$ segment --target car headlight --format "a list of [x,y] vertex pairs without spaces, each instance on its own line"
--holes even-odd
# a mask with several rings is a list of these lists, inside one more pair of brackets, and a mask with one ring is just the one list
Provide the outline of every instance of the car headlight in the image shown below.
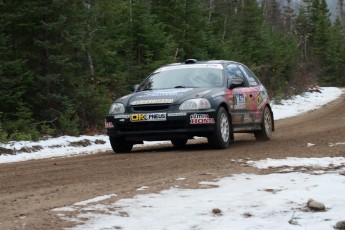
[[116,114],[123,113],[125,112],[125,108],[123,104],[119,103],[113,103],[110,108],[109,113],[110,114]]
[[180,105],[179,109],[182,110],[195,110],[210,109],[211,107],[211,106],[210,102],[206,99],[202,98],[197,98],[199,99],[191,99],[184,102]]

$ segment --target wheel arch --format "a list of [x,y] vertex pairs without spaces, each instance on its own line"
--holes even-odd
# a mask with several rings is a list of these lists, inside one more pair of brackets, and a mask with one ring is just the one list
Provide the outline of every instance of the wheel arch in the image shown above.
[[271,107],[270,104],[265,105],[269,108],[271,116],[272,122],[272,131],[275,131],[275,128],[274,115]]
[[227,112],[229,117],[229,121],[230,121],[232,125],[232,115],[230,111],[229,106],[227,103],[223,102],[222,103],[221,102],[217,108],[218,110],[220,107],[224,107],[224,108]]
[[233,136],[234,132],[233,130],[232,115],[229,105],[230,104],[228,104],[224,102],[223,102],[219,104],[218,109],[221,107],[225,107],[224,108],[226,111],[227,112],[230,126],[230,133],[232,141],[234,139]]

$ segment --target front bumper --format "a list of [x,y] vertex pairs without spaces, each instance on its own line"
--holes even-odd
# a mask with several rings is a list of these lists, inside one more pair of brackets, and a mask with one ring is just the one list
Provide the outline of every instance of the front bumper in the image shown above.
[[137,113],[113,115],[108,115],[106,118],[105,123],[107,135],[113,137],[124,137],[129,140],[141,141],[160,140],[169,140],[175,138],[191,138],[194,136],[207,136],[215,130],[215,118],[216,110],[208,110],[206,111],[196,111],[172,113]]

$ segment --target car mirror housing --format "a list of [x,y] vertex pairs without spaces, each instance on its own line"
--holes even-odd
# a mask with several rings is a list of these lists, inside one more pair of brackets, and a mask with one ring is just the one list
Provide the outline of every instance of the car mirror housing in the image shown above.
[[237,87],[243,86],[244,80],[241,78],[236,78],[234,79],[228,79],[228,87],[229,89],[233,89]]
[[131,92],[135,92],[139,87],[139,84],[134,84],[136,85],[132,85],[130,88]]

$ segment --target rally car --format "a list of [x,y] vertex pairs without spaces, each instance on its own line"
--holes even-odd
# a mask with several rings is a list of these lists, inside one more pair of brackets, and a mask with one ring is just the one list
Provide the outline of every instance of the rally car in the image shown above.
[[106,133],[109,137],[112,148],[116,153],[130,152],[134,144],[141,144],[145,141],[170,140],[173,145],[179,147],[184,146],[188,140],[197,137],[206,137],[210,145],[218,149],[223,149],[229,146],[230,141],[234,140],[234,133],[253,133],[257,140],[265,141],[270,139],[274,130],[274,121],[269,96],[265,88],[249,68],[238,62],[221,60],[201,61],[189,59],[184,62],[166,65],[154,71],[140,84],[133,87],[133,92],[114,101],[105,120]]

